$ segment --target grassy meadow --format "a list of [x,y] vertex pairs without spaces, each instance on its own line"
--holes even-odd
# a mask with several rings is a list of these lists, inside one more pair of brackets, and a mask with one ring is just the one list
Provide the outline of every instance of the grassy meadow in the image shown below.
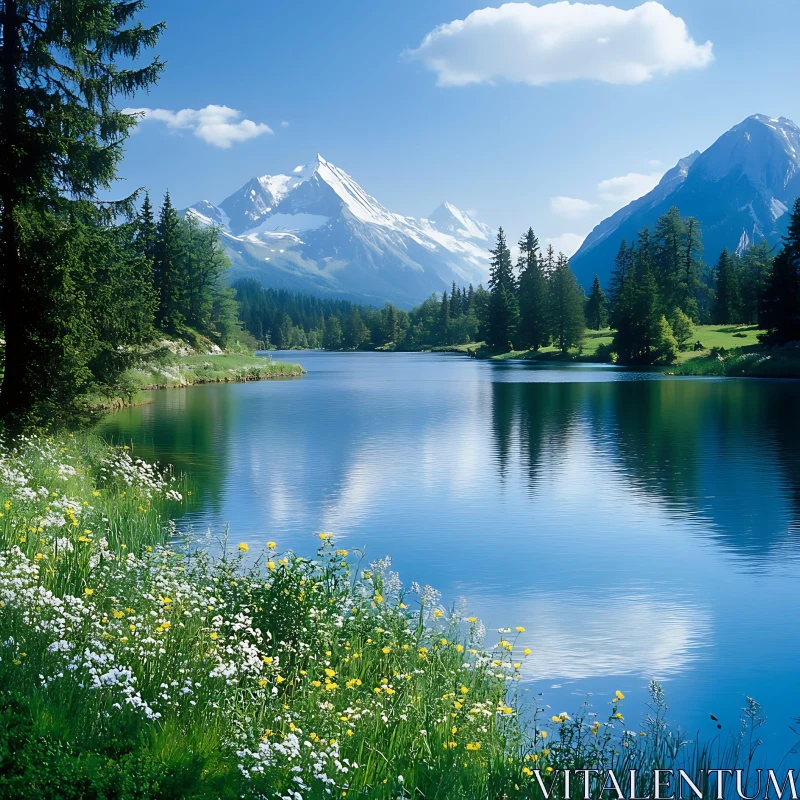
[[509,620],[509,627],[489,632],[465,608],[445,607],[432,587],[403,586],[387,558],[368,565],[326,533],[317,534],[318,557],[305,560],[275,541],[259,548],[236,537],[187,543],[172,520],[192,501],[191,488],[182,478],[82,433],[0,443],[0,796],[35,798],[260,798],[387,797],[463,798],[542,797],[538,781],[561,767],[641,768],[680,763],[695,769],[721,756],[719,741],[704,749],[666,728],[663,690],[652,683],[652,712],[646,720],[627,720],[622,692],[564,713],[536,708],[534,693],[520,690],[527,663],[536,656],[515,643],[522,620]]

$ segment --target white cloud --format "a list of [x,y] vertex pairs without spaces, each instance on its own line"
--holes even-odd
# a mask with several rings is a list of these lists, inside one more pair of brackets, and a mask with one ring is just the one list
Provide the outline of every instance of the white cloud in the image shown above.
[[569,218],[579,218],[599,207],[595,204],[579,198],[575,198],[564,196],[556,196],[550,198],[550,206],[553,213]]
[[621,207],[651,191],[661,180],[662,173],[655,172],[650,174],[630,173],[626,175],[608,179],[599,183],[597,188],[601,198],[608,202],[617,204]]
[[598,4],[573,3],[566,1],[537,6],[526,3],[507,3],[499,7],[476,10],[463,19],[440,25],[427,35],[418,48],[407,53],[436,74],[439,86],[460,86],[504,80],[538,86],[574,80],[590,80],[616,84],[636,84],[683,69],[706,67],[713,59],[711,41],[698,45],[691,37],[684,20],[674,16],[658,2],[648,2],[629,10]]
[[575,254],[588,234],[565,233],[558,236],[545,239],[547,245],[552,245],[556,253],[562,253],[569,257]]
[[653,159],[648,162],[651,167],[660,167],[664,164],[661,160],[657,159]]
[[280,126],[283,128],[289,127],[289,122],[287,121],[281,121]]
[[200,110],[186,109],[175,111],[163,109],[137,108],[125,108],[123,113],[143,115],[144,122],[150,120],[164,123],[170,130],[188,130],[207,143],[226,150],[233,145],[266,134],[273,134],[272,129],[268,125],[241,118],[242,112],[225,106],[208,105]]

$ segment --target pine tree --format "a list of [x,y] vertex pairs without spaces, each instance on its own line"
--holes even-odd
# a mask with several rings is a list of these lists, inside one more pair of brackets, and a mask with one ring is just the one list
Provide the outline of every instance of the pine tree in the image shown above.
[[626,279],[632,274],[634,253],[633,246],[629,250],[625,239],[622,239],[615,261],[615,265],[611,275],[608,296],[610,307],[610,316],[612,327],[618,327],[616,315],[623,293]]
[[142,205],[137,218],[138,229],[136,238],[138,248],[140,253],[149,263],[149,267],[151,271],[155,256],[156,234],[156,226],[153,209],[148,192],[146,192]]
[[[113,108],[116,97],[154,85],[163,66],[157,59],[140,69],[131,64],[144,48],[154,47],[164,26],[130,25],[144,6],[135,0],[72,0],[68,3],[51,0],[6,0],[3,4],[0,69],[0,322],[6,342],[0,413],[19,417],[38,402],[77,391],[80,383],[70,371],[75,361],[64,357],[66,332],[80,329],[90,339],[96,335],[95,321],[76,303],[65,302],[75,285],[85,287],[89,263],[72,259],[68,251],[49,249],[71,233],[61,224],[70,215],[68,197],[99,204],[98,191],[110,188],[123,153],[122,146],[136,119]],[[130,197],[104,216],[106,223],[122,210],[133,211]],[[89,220],[91,213],[77,207],[77,212]]]
[[672,207],[657,220],[652,243],[652,256],[651,268],[657,283],[662,306],[670,309],[679,306],[679,287],[683,274],[686,227],[677,207]]
[[491,292],[501,287],[513,293],[516,288],[513,273],[511,254],[506,241],[504,230],[501,226],[498,231],[495,249],[490,251],[491,256],[490,263],[490,272],[488,284]]
[[441,344],[446,345],[449,343],[450,313],[450,309],[447,292],[443,291],[440,307],[438,330],[438,339]]
[[489,285],[491,294],[485,328],[486,342],[490,350],[499,352],[508,350],[515,338],[519,319],[519,310],[515,292],[516,288],[512,266],[511,254],[506,242],[504,231],[501,226],[498,232],[495,249],[491,251]]
[[651,363],[657,357],[656,348],[659,335],[661,313],[658,286],[651,267],[651,243],[648,228],[643,228],[639,235],[633,272],[626,276],[614,312],[614,323],[616,330],[612,346],[621,363]]
[[520,254],[519,300],[520,316],[520,323],[518,335],[518,344],[520,348],[537,350],[549,342],[548,331],[548,288],[539,249],[539,242],[531,227],[519,242]]
[[716,297],[711,320],[717,325],[739,324],[741,315],[741,303],[738,280],[734,263],[727,249],[724,249],[720,256],[716,270]]
[[756,324],[758,320],[759,303],[765,292],[769,276],[771,272],[773,259],[772,249],[768,243],[764,241],[747,249],[741,258],[740,279],[740,285],[742,304],[742,322],[746,324]]
[[169,333],[176,334],[182,330],[185,320],[184,312],[186,291],[184,261],[186,254],[179,217],[171,202],[169,192],[166,192],[157,227],[154,264],[154,280],[159,303],[156,318],[158,326]]
[[800,197],[794,203],[788,231],[783,241],[783,250],[775,257],[761,304],[759,314],[759,325],[767,330],[767,340],[776,343],[783,343],[800,340]]
[[585,330],[584,304],[583,295],[574,274],[569,267],[569,261],[563,254],[559,254],[554,271],[548,282],[550,293],[550,329],[552,338],[563,354],[567,353],[569,349],[580,344],[584,336]]
[[491,292],[488,307],[488,330],[485,343],[492,352],[506,352],[513,346],[519,321],[519,312],[517,300],[512,292],[500,284],[497,289]]
[[701,290],[700,277],[703,271],[703,266],[701,258],[703,250],[701,229],[698,221],[691,217],[685,220],[686,235],[684,244],[683,267],[681,278],[678,287],[677,306],[682,309],[691,320],[700,321],[700,311],[698,294]]
[[600,330],[606,327],[607,323],[607,307],[606,298],[600,283],[599,276],[595,275],[590,295],[587,301],[585,311],[587,327],[593,330]]

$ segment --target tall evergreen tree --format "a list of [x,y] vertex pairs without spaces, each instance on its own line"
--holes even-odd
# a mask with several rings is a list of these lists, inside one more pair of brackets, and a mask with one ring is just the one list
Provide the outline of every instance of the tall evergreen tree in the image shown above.
[[622,239],[615,261],[615,265],[611,275],[608,296],[611,312],[610,317],[612,326],[617,327],[616,315],[623,293],[626,279],[632,275],[634,253],[633,244],[629,250],[625,239]]
[[154,263],[154,280],[159,303],[156,317],[157,323],[163,330],[176,334],[180,332],[185,322],[186,278],[184,260],[187,254],[179,216],[171,202],[169,192],[166,192],[157,226]]
[[607,304],[605,294],[602,289],[598,275],[595,275],[590,295],[587,301],[585,310],[587,326],[593,330],[600,330],[606,327],[607,323]]
[[519,242],[520,254],[519,300],[520,318],[518,337],[520,348],[537,350],[549,342],[548,331],[548,288],[539,249],[539,242],[531,227]]
[[513,272],[511,255],[502,226],[498,232],[495,249],[491,251],[489,284],[491,293],[491,298],[488,308],[486,331],[486,342],[490,350],[498,352],[507,350],[515,339],[519,317],[518,303],[515,294],[516,287]]
[[488,285],[491,291],[495,291],[499,286],[514,293],[516,288],[513,272],[511,253],[508,247],[504,231],[501,226],[498,231],[495,249],[491,250],[490,269]]
[[[19,417],[35,404],[75,385],[69,359],[65,359],[62,332],[80,324],[91,337],[92,318],[80,316],[78,305],[63,301],[73,286],[85,283],[84,262],[74,262],[65,251],[46,252],[62,231],[53,230],[57,215],[65,215],[65,197],[98,202],[98,191],[111,188],[122,153],[122,144],[137,120],[113,107],[115,98],[155,84],[163,65],[156,59],[140,69],[133,65],[143,49],[155,45],[164,25],[146,27],[134,22],[144,4],[135,0],[4,0],[2,16],[2,49],[0,53],[0,320],[6,342],[0,413]],[[109,218],[117,211],[132,209],[130,203],[113,206]]]
[[759,316],[759,324],[768,331],[766,340],[777,343],[800,340],[800,197],[794,203],[787,234],[783,241],[783,249],[774,260],[760,307]]
[[559,254],[554,271],[548,282],[550,293],[550,324],[552,339],[564,355],[571,348],[581,343],[585,332],[584,302],[583,295],[576,278],[569,266],[569,261],[563,254]]
[[720,256],[716,269],[716,296],[712,318],[713,324],[738,324],[741,320],[741,301],[738,280],[734,260],[725,248]]
[[449,344],[450,314],[450,309],[447,292],[443,291],[439,316],[439,336],[441,344]]

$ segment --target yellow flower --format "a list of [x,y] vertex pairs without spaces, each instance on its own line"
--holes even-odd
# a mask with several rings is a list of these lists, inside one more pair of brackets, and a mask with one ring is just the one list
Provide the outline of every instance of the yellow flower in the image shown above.
[[596,721],[592,724],[591,729],[591,733],[596,736],[599,731],[600,727],[600,722]]
[[617,690],[615,694],[615,700],[619,701],[620,700],[624,700],[625,696],[621,691]]
[[619,713],[614,714],[613,717],[614,718],[618,720],[623,720],[623,716],[622,714],[618,712]]
[[238,550],[244,552],[249,552],[249,546],[248,544],[244,542],[240,542],[238,545]]
[[35,560],[40,560],[44,558],[44,555],[41,553],[37,553],[34,557]]
[[407,605],[401,602],[398,606],[401,609],[407,609],[408,607]]
[[98,497],[100,496],[100,492],[96,490],[92,493],[94,497]]
[[433,616],[437,618],[441,618],[443,615],[443,613],[439,610],[435,610]]
[[121,619],[125,616],[124,612],[117,610],[113,610],[112,613],[113,617],[117,619]]
[[325,673],[327,677],[333,677],[336,675],[336,671],[330,668],[325,668]]
[[268,541],[267,544],[268,549],[275,549],[277,545],[276,544],[274,541]]
[[548,735],[546,731],[541,731],[540,733],[540,737],[544,739],[546,739]]
[[529,776],[533,775],[533,772],[527,767],[523,767],[522,772],[525,776]]
[[286,679],[283,676],[279,675],[276,678],[276,682],[279,684],[285,682]]
[[520,633],[524,633],[525,632],[525,628],[521,626],[517,626],[516,629],[516,631]]
[[481,742],[470,742],[466,744],[466,749],[470,751],[476,751],[480,750],[481,746]]
[[347,557],[348,553],[349,552],[345,549],[338,549],[335,551],[337,556],[341,556],[339,557],[343,558]]
[[316,688],[317,688],[321,687],[322,683],[318,680],[313,680],[310,684]]
[[212,640],[216,640],[218,637],[218,633],[216,632],[212,632],[210,633],[210,637]]
[[460,653],[464,651],[464,649],[463,645],[459,644],[456,644],[455,646],[455,650]]
[[391,652],[391,648],[389,647],[383,647],[382,650],[383,654],[388,654]]
[[559,716],[555,716],[555,715],[551,717],[551,721],[555,723],[560,724],[564,722],[564,720]]
[[333,537],[333,533],[328,533],[324,532],[319,534],[319,538],[324,542],[329,540]]
[[530,648],[525,648],[525,649],[523,652],[525,656],[529,656],[531,653],[532,652]]
[[267,562],[267,566],[269,570],[270,571],[274,571],[276,567],[274,561],[270,560]]
[[85,595],[89,596],[93,595],[94,591],[93,589],[87,587],[84,590]]
[[469,688],[463,685],[460,688],[460,690],[461,694],[465,695],[469,693]]
[[262,659],[265,664],[270,664],[274,661],[273,657],[268,656],[264,656]]

